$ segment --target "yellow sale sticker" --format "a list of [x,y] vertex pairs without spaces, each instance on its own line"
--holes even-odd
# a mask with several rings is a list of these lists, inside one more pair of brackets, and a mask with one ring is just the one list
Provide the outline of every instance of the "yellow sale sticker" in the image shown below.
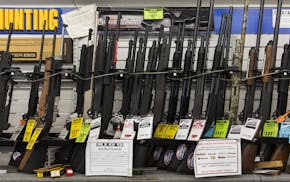
[[263,128],[262,136],[265,137],[272,137],[276,138],[278,135],[279,124],[278,124],[276,120],[268,120],[266,121],[265,122]]
[[171,125],[168,125],[168,126],[163,137],[167,139],[174,139],[175,136],[178,130],[179,125],[175,124]]
[[80,130],[80,135],[77,137],[76,142],[77,143],[84,143],[88,135],[91,128],[91,123],[89,122],[84,122]]
[[80,134],[80,130],[82,126],[83,120],[83,119],[81,116],[80,118],[76,118],[72,119],[70,133],[69,139],[73,139],[77,138]]
[[40,134],[43,128],[36,128],[34,131],[32,136],[29,142],[26,147],[27,150],[31,150],[32,149]]
[[36,121],[37,120],[31,119],[27,121],[26,127],[23,139],[23,142],[29,142],[32,134],[32,132],[34,128]]
[[168,126],[168,124],[159,124],[156,129],[154,134],[154,138],[163,138],[163,137]]
[[163,8],[144,8],[144,20],[160,20],[164,18],[163,12]]
[[226,138],[229,127],[229,122],[230,124],[229,120],[217,120],[216,123],[215,129],[214,133],[213,138]]

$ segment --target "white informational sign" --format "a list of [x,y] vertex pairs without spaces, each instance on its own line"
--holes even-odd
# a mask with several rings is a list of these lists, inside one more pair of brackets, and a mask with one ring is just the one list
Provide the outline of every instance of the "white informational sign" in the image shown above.
[[225,176],[236,175],[241,175],[241,145],[240,140],[232,139],[204,139],[200,140],[196,147],[194,154],[194,164],[195,176],[196,178],[205,177]]
[[175,137],[176,140],[186,140],[188,136],[191,126],[192,122],[192,119],[181,119],[179,123],[179,127]]
[[241,131],[244,126],[245,125],[231,125],[231,127],[228,134],[227,138],[236,139],[240,139],[241,137]]
[[150,139],[152,138],[153,128],[153,116],[146,116],[144,117],[143,117],[138,120],[139,124],[138,125],[138,129],[137,140]]
[[10,140],[16,141],[17,139],[24,127],[24,125],[18,125],[18,128],[17,126],[16,130],[10,138]]
[[88,31],[90,28],[94,30],[98,23],[97,7],[95,3],[90,5],[81,7],[63,14],[61,16],[64,23],[68,26],[66,29],[68,33],[71,38],[76,38],[83,37],[88,35]]
[[63,139],[65,139],[69,133],[69,131],[65,126],[61,131],[58,137],[58,138]]
[[192,125],[190,133],[188,137],[188,140],[191,141],[199,141],[203,132],[204,128],[205,128],[206,120],[194,120]]
[[[282,9],[281,13],[280,22],[280,28],[290,28],[290,9]],[[274,29],[275,26],[276,19],[277,9],[273,9],[272,12],[272,25]]]
[[261,121],[260,119],[248,118],[243,128],[242,129],[241,134],[241,138],[247,140],[253,141],[253,140],[255,137],[259,126]]
[[99,175],[122,176],[132,176],[133,168],[133,140],[104,139],[100,139],[95,141],[88,141],[86,148],[86,155],[85,160],[86,158],[85,175],[88,176]]

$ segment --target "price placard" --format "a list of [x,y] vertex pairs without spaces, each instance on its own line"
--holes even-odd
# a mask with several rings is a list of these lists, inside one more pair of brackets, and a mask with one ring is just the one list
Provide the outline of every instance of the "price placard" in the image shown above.
[[179,125],[175,124],[170,125],[172,124],[168,125],[168,127],[167,127],[165,132],[163,138],[168,139],[174,139],[175,136],[177,132]]
[[215,129],[214,133],[213,138],[226,138],[229,127],[229,120],[217,120],[216,123]]
[[163,137],[168,126],[168,124],[159,124],[156,129],[154,134],[154,138],[163,138]]
[[164,18],[163,12],[163,8],[144,8],[144,20],[160,20]]
[[36,128],[34,131],[32,136],[29,142],[26,147],[27,150],[31,150],[32,149],[40,134],[43,128]]
[[265,137],[272,137],[276,138],[278,135],[279,124],[275,121],[277,120],[268,120],[266,121],[265,122],[263,128],[262,136]]
[[279,137],[282,138],[288,138],[290,144],[290,122],[284,122],[282,123],[281,124],[281,125],[279,133]]
[[26,127],[23,139],[23,142],[29,142],[34,128],[36,121],[37,120],[31,119],[27,121]]
[[80,134],[80,130],[82,126],[83,119],[81,116],[80,118],[76,118],[72,119],[72,121],[71,126],[69,139],[73,139],[77,138]]
[[91,128],[91,123],[89,122],[84,122],[80,130],[80,135],[77,137],[76,142],[77,143],[84,143],[88,135]]

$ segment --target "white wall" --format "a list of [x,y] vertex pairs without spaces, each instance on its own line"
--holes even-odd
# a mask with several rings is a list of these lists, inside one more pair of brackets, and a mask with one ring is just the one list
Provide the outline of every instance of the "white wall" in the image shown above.
[[[47,0],[40,1],[34,0],[21,1],[13,0],[1,0],[0,5],[2,7],[59,7],[77,7],[94,2],[96,2],[98,6],[119,7],[140,7],[163,6],[183,6],[183,7],[196,5],[195,1],[189,0],[174,1],[166,0],[168,1],[158,0],[137,1],[127,0],[122,1],[114,0],[75,0],[75,4],[70,0],[55,1]],[[21,82],[16,85],[13,97],[13,101],[9,121],[13,126],[7,132],[14,132],[14,127],[17,125],[21,115],[27,111],[28,97],[29,99],[30,84],[25,82]],[[54,124],[53,131],[59,131],[63,125],[66,117],[69,113],[73,112],[75,103],[75,91],[74,93],[75,84],[69,80],[65,80],[62,85],[60,105],[60,116]],[[129,37],[121,37],[119,47],[117,68],[121,69],[125,67],[125,61],[127,54]],[[256,36],[254,35],[247,35],[246,38],[243,67],[243,70],[246,70],[248,61],[248,52],[251,47],[255,46]],[[279,45],[277,53],[277,60],[276,65],[280,67],[280,60],[283,49],[283,45],[289,41],[289,35],[284,34],[279,36]],[[258,66],[261,70],[263,65],[264,51],[264,46],[274,37],[271,35],[262,35],[260,53],[260,60]],[[240,8],[243,4],[243,0],[215,0],[216,6],[222,7],[232,5]],[[214,48],[216,45],[218,35],[212,34],[210,41],[209,55],[208,68],[211,68],[213,56]],[[114,111],[119,111],[122,97],[119,83],[116,88]],[[77,60],[80,46],[83,41],[77,40],[74,45],[75,56],[75,60]],[[25,71],[32,71],[33,64],[18,64],[15,66],[20,66]],[[245,91],[243,85],[240,100],[240,111],[242,108],[244,103]],[[266,1],[266,6],[271,7],[276,7],[276,0],[272,0],[270,1]],[[192,109],[195,84],[193,84],[190,106],[190,110]],[[250,1],[250,7],[257,7],[259,0]],[[276,106],[276,100],[277,96],[276,91],[274,91],[273,104],[273,110]],[[255,102],[255,109],[257,106],[260,92],[257,91]],[[226,105],[228,105],[230,92],[228,90],[227,95]],[[290,2],[288,1],[284,3],[284,7],[290,7]],[[240,35],[232,35],[232,42]],[[147,45],[150,46],[153,38],[151,37]],[[206,101],[209,87],[207,87],[205,98]],[[171,53],[175,50],[173,45]],[[208,2],[204,0],[204,6]],[[196,46],[199,47],[199,39]],[[196,61],[193,65],[196,66]]]

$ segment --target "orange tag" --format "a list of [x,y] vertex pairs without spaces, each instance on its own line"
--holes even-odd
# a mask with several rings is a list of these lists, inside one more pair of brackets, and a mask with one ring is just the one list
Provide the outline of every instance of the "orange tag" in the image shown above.
[[287,111],[286,113],[280,116],[276,119],[277,123],[281,123],[285,121],[287,116],[290,114],[290,111]]
[[22,119],[18,122],[20,122],[20,125],[26,125],[26,123],[27,121]]

